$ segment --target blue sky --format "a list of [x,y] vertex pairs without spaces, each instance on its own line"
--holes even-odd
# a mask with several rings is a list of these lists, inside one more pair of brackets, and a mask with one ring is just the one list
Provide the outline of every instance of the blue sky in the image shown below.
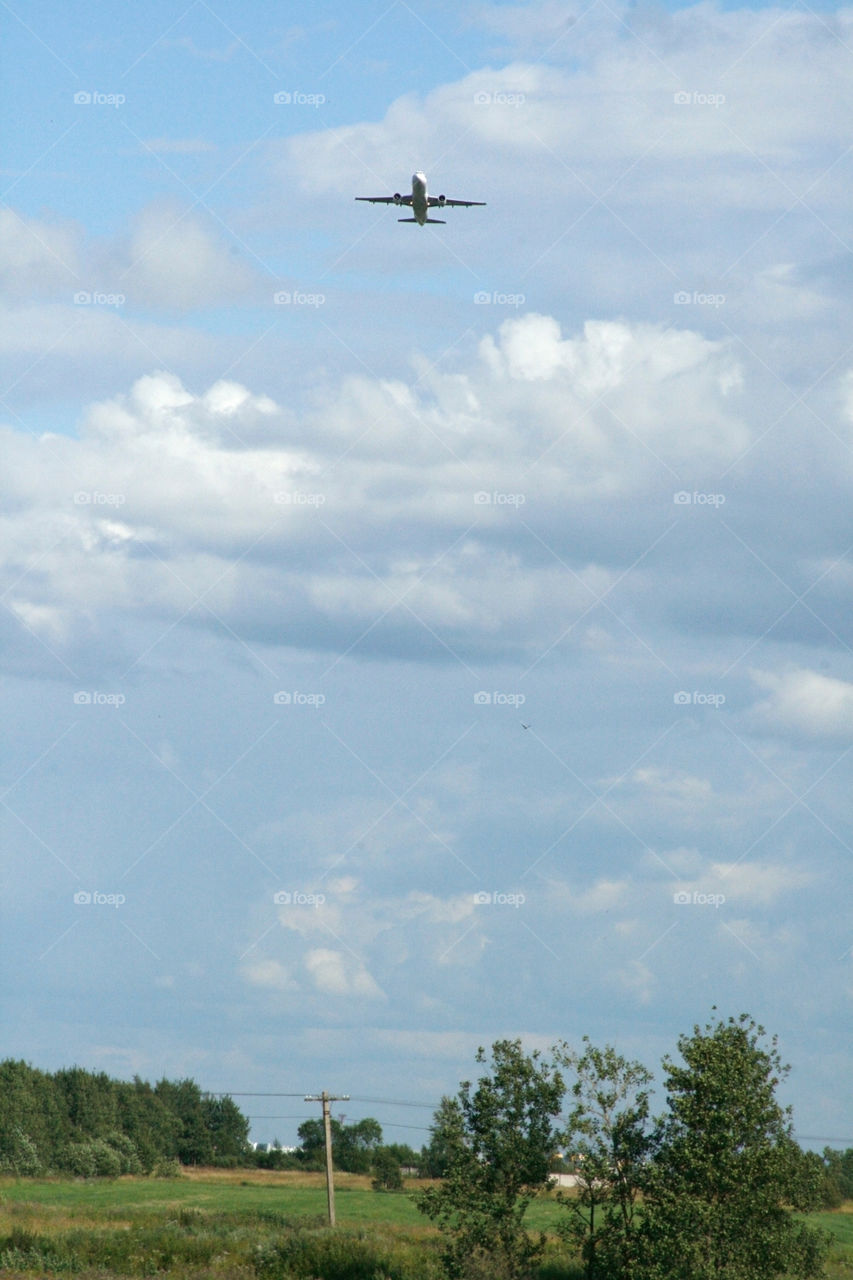
[[[851,14],[823,7],[494,4],[230,5],[190,3],[7,6],[3,205],[3,641],[4,1051],[50,1069],[73,1061],[123,1076],[192,1075],[210,1090],[349,1092],[348,1119],[374,1113],[389,1135],[418,1145],[432,1105],[470,1073],[477,1044],[519,1034],[531,1049],[589,1035],[655,1067],[693,1023],[746,1010],[779,1036],[799,1135],[853,1144],[841,1081],[850,1077],[850,764],[853,745],[851,178]],[[432,191],[488,205],[448,211],[446,227],[399,226],[396,210],[352,200],[407,189],[414,169],[425,169]],[[253,1136],[292,1142],[301,1108],[282,1100],[281,1119],[257,1120]]]

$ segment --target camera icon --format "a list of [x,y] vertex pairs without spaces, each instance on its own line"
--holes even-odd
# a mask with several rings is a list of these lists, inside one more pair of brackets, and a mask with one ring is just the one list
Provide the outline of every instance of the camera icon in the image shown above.
[[673,902],[677,905],[686,905],[691,903],[691,896],[689,892],[685,891],[680,891],[673,894]]
[[85,891],[79,891],[74,894],[73,900],[76,905],[90,905],[92,902],[92,893]]
[[692,301],[692,295],[685,291],[678,291],[673,296],[673,300],[675,304],[680,305],[690,304]]
[[92,96],[91,92],[84,91],[80,91],[74,94],[73,101],[75,105],[90,105],[92,102]]
[[486,691],[478,691],[474,696],[474,703],[477,705],[489,705],[492,701],[492,694]]
[[273,296],[274,305],[289,305],[292,300],[292,294],[288,291],[278,291]]
[[492,898],[491,893],[484,891],[478,891],[473,896],[473,901],[474,905],[487,905],[491,904]]
[[274,703],[278,705],[289,705],[292,700],[292,696],[290,692],[286,691],[279,691],[274,694],[273,699]]
[[692,496],[688,491],[679,491],[673,495],[673,502],[677,505],[687,505],[691,504]]
[[92,702],[92,694],[88,691],[76,691],[73,696],[73,701],[75,705],[90,705]]
[[292,99],[291,93],[287,91],[279,91],[273,95],[273,102],[277,105],[286,105],[291,103]]
[[491,503],[492,497],[490,493],[485,491],[479,491],[474,494],[474,503],[478,505],[487,505]]
[[77,291],[73,296],[73,301],[75,305],[88,305],[92,303],[92,294],[88,291]]
[[691,94],[684,91],[679,91],[674,94],[673,102],[677,105],[683,105],[690,104],[691,100]]
[[490,92],[484,91],[480,91],[474,94],[474,103],[477,105],[489,105],[492,100],[492,96]]
[[686,691],[677,691],[672,698],[675,705],[687,705],[691,703],[691,694]]
[[293,897],[289,891],[279,891],[274,894],[273,900],[276,905],[290,905]]
[[488,304],[491,302],[491,293],[487,291],[480,291],[475,294],[473,299],[474,303],[479,305]]

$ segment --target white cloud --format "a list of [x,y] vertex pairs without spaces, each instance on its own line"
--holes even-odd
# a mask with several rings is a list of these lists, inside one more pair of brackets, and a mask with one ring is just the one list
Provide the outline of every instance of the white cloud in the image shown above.
[[759,724],[777,732],[800,735],[808,739],[846,740],[853,737],[853,684],[836,678],[828,677],[809,669],[793,667],[780,673],[755,668],[750,673],[755,684],[768,692],[768,696],[756,704],[753,710]]
[[256,274],[242,259],[241,252],[230,249],[221,234],[215,232],[194,213],[177,205],[150,206],[138,218],[126,251],[126,262],[120,270],[116,265],[116,288],[129,297],[135,306],[193,310],[247,298],[256,285]]
[[293,991],[299,988],[289,969],[274,959],[265,959],[244,966],[242,970],[243,975],[250,985],[282,991]]
[[385,998],[383,992],[367,970],[360,962],[340,951],[324,948],[309,950],[305,958],[305,966],[314,984],[318,990],[330,995],[380,999]]
[[714,863],[711,869],[714,878],[714,884],[719,886],[726,896],[742,904],[768,905],[784,894],[804,888],[814,881],[814,875],[810,872],[788,865],[752,862],[749,858],[737,863]]
[[0,282],[5,296],[29,299],[36,293],[66,292],[70,303],[73,291],[81,287],[80,234],[70,226],[24,217],[10,207],[0,208]]

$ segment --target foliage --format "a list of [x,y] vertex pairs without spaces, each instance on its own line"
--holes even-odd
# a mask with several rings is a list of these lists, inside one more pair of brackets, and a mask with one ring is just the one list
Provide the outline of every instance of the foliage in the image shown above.
[[455,1151],[461,1140],[461,1117],[456,1101],[444,1095],[436,1111],[430,1130],[430,1141],[422,1152],[420,1168],[423,1175],[430,1178],[442,1178],[447,1174]]
[[29,1177],[36,1176],[43,1171],[41,1158],[35,1144],[19,1124],[14,1124],[9,1127],[3,1136],[0,1148],[0,1172]]
[[[454,1102],[444,1106],[442,1120],[449,1158],[445,1180],[415,1197],[421,1211],[436,1223],[447,1239],[442,1258],[446,1275],[452,1279],[479,1276],[515,1278],[529,1275],[544,1246],[544,1237],[532,1241],[524,1225],[524,1213],[537,1191],[546,1184],[554,1141],[554,1123],[563,1093],[563,1080],[550,1064],[540,1061],[540,1054],[524,1055],[520,1040],[494,1042],[490,1073],[481,1077],[476,1086],[464,1081]],[[478,1050],[477,1063],[486,1063],[485,1050]]]
[[804,1210],[816,1205],[820,1187],[814,1163],[805,1158],[791,1136],[790,1110],[780,1107],[774,1091],[789,1069],[781,1064],[775,1038],[765,1047],[763,1029],[743,1014],[678,1038],[683,1065],[664,1058],[669,1109],[658,1132],[658,1147],[644,1185],[644,1210],[641,1237],[642,1264],[635,1273],[649,1280],[766,1280],[785,1275],[800,1278],[820,1276],[826,1247],[822,1235],[793,1217],[788,1206]]
[[[333,1165],[341,1171],[355,1173],[366,1173],[370,1171],[375,1153],[382,1143],[382,1130],[379,1122],[372,1118],[367,1118],[347,1126],[332,1117],[330,1123]],[[325,1163],[325,1133],[322,1119],[312,1118],[302,1123],[297,1130],[301,1145],[300,1156],[306,1167],[321,1168]]]
[[823,1176],[821,1186],[821,1207],[832,1209],[840,1206],[844,1200],[853,1199],[853,1147],[841,1152],[825,1147],[820,1158]]
[[374,1176],[371,1184],[374,1191],[399,1191],[403,1189],[403,1183],[400,1162],[394,1152],[388,1147],[381,1147],[375,1153],[373,1163],[373,1170]]
[[640,1063],[627,1061],[609,1046],[599,1050],[584,1036],[584,1053],[571,1052],[564,1046],[557,1050],[558,1062],[577,1076],[571,1090],[574,1104],[562,1138],[579,1179],[577,1195],[564,1201],[569,1211],[564,1234],[580,1251],[588,1278],[603,1276],[616,1280],[631,1280],[636,1267],[636,1232],[639,1194],[653,1139],[650,1129],[648,1087],[653,1077]]
[[253,1261],[259,1280],[315,1280],[318,1276],[326,1280],[426,1280],[435,1275],[428,1253],[422,1249],[413,1255],[411,1251],[367,1240],[359,1233],[324,1230],[303,1230],[297,1229],[269,1244],[256,1249]]
[[242,1159],[247,1153],[248,1122],[230,1098],[214,1098],[203,1095],[194,1080],[161,1081],[154,1087],[136,1077],[128,1083],[77,1067],[65,1068],[51,1075],[38,1070],[19,1060],[0,1061],[0,1170],[30,1176],[49,1170],[88,1177],[150,1172],[162,1159],[197,1163],[229,1158]]

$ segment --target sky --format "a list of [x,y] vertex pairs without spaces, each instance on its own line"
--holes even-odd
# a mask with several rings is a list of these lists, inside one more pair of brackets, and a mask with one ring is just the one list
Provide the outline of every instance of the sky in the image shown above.
[[[476,1047],[519,1035],[529,1050],[590,1037],[653,1069],[662,1108],[661,1060],[694,1025],[746,1011],[776,1036],[791,1073],[779,1093],[805,1146],[853,1145],[849,1110],[853,699],[853,146],[853,11],[827,4],[487,3],[149,3],[13,3],[3,5],[2,388],[2,888],[3,1051],[48,1070],[75,1063],[123,1078],[194,1077],[206,1090],[295,1096],[238,1100],[257,1140],[293,1143],[309,1092],[350,1094],[338,1115],[379,1118],[387,1139],[422,1145],[436,1102],[474,1074]],[[432,193],[487,205],[446,210],[446,226],[398,225],[399,209],[353,199],[406,191],[421,169]]]

